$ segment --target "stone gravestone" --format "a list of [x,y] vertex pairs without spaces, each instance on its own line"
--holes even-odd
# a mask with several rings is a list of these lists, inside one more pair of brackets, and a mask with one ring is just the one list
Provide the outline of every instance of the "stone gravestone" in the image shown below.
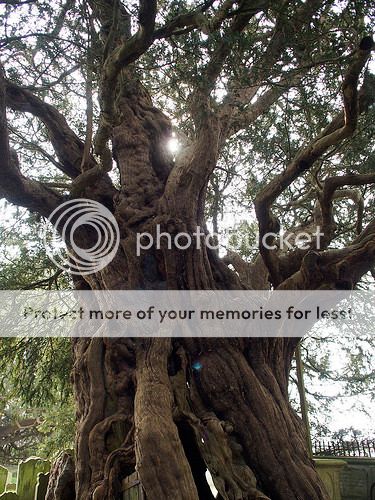
[[8,471],[5,467],[0,466],[0,494],[4,492],[7,483]]
[[375,461],[373,458],[361,457],[362,458],[355,457],[347,458],[348,465],[341,476],[341,484],[342,500],[375,500]]
[[31,457],[26,460],[19,463],[18,469],[17,484],[17,494],[20,500],[34,500],[35,495],[35,491],[39,473],[47,473],[50,468],[50,462],[39,458]]
[[342,470],[345,468],[346,464],[345,460],[335,459],[325,459],[319,458],[314,460],[317,471],[325,486],[330,499],[333,500],[342,500],[340,492],[340,475],[342,474]]
[[43,474],[44,473],[39,473],[38,475],[38,479],[35,491],[35,495],[34,500],[45,500],[48,485],[49,477],[49,473]]

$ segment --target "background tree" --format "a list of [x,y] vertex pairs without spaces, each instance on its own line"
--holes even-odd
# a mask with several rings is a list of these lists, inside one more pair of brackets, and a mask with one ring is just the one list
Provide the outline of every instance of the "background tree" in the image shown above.
[[[69,378],[72,365],[70,339],[42,338],[2,338],[0,344],[0,463],[4,465],[13,464],[30,456],[40,455],[51,459],[59,450],[72,448],[74,432],[74,410],[71,386]],[[1,242],[0,247],[0,289],[57,289],[71,286],[68,276],[54,266],[48,257],[40,239],[40,224],[37,217],[24,209],[13,210],[8,206],[2,206],[7,215],[0,225]]]
[[[366,68],[374,44],[366,28],[374,13],[369,2],[295,1],[208,1],[204,3],[143,0],[136,4],[106,0],[77,3],[9,2],[5,6],[0,107],[1,194],[9,201],[46,217],[67,198],[87,197],[102,202],[113,212],[121,229],[121,246],[115,260],[102,271],[75,281],[76,288],[103,289],[288,289],[353,288],[374,265],[375,227],[368,188],[374,181],[370,151],[355,152],[359,133],[370,139],[371,130],[361,126],[374,101],[373,78]],[[304,430],[288,400],[288,375],[297,339],[107,339],[75,340],[73,375],[77,409],[76,480],[77,498],[118,498],[123,477],[137,468],[149,499],[212,498],[204,476],[207,467],[222,498],[328,498],[307,454]],[[291,231],[300,226],[311,232],[320,224],[325,235],[322,248],[268,251],[263,245],[250,264],[232,252],[223,259],[211,249],[151,249],[136,257],[135,240],[137,232],[155,232],[157,224],[172,234],[204,227],[208,184],[215,200],[222,193],[215,169],[228,158],[247,150],[245,177],[261,235],[279,231],[281,224]],[[342,217],[335,215],[337,204],[355,199],[356,223],[347,229],[346,239],[340,238]],[[175,156],[166,148],[174,128],[182,146]],[[356,162],[347,169],[340,159],[351,151]],[[92,235],[81,230],[81,244],[93,243]],[[79,105],[83,95],[86,103],[86,120]],[[51,181],[54,168],[59,172],[59,182]]]

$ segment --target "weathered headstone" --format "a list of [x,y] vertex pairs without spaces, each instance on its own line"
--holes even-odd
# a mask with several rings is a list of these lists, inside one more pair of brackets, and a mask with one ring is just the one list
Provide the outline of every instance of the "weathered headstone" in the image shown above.
[[49,478],[49,473],[43,474],[44,473],[39,473],[36,487],[34,500],[45,500],[45,498],[47,490]]
[[17,475],[17,471],[18,467],[16,466],[9,466],[8,469],[8,476],[6,488],[6,491],[16,491]]
[[0,495],[0,500],[19,500],[19,499],[18,495],[14,492],[5,492]]
[[0,494],[4,492],[7,483],[8,471],[5,467],[0,466]]
[[346,464],[345,460],[333,459],[319,459],[314,460],[317,471],[323,482],[325,486],[330,499],[333,500],[341,500],[340,485],[340,475]]
[[17,484],[17,493],[20,500],[34,500],[36,486],[38,478],[38,473],[47,473],[50,468],[50,462],[35,457],[31,457],[26,460],[19,463],[18,469]]
[[375,499],[375,462],[374,458],[358,457],[350,457],[346,459],[348,464],[340,478],[341,488],[342,500],[371,500]]

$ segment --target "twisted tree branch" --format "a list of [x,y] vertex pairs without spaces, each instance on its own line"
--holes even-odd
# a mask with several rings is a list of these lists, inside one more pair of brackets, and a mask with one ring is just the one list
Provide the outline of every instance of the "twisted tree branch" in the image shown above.
[[[374,45],[371,37],[365,37],[360,46],[353,55],[352,60],[345,75],[342,87],[344,106],[344,114],[340,113],[322,132],[305,147],[300,150],[284,172],[275,177],[257,196],[255,202],[255,208],[259,224],[260,242],[268,232],[278,233],[279,229],[277,221],[272,214],[271,209],[272,204],[283,191],[296,179],[306,171],[332,146],[340,143],[346,138],[352,135],[356,127],[359,112],[358,93],[357,87],[360,74],[369,58]],[[281,280],[278,269],[278,261],[275,253],[267,249],[265,245],[261,245],[260,251],[269,270],[271,279],[275,286],[279,285]]]
[[0,156],[2,161],[0,169],[0,195],[12,203],[28,208],[41,214],[48,217],[52,211],[62,202],[62,198],[54,191],[48,188],[41,183],[23,176],[19,168],[18,159],[15,151],[10,149],[6,112],[6,83],[4,70],[0,64]]

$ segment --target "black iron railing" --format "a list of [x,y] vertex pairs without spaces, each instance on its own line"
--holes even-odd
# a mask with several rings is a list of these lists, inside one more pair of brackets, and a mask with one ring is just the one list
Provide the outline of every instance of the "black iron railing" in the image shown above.
[[375,458],[375,439],[361,439],[363,440],[354,439],[349,441],[343,440],[315,440],[313,443],[313,454],[316,456],[326,456],[349,457],[360,457]]

